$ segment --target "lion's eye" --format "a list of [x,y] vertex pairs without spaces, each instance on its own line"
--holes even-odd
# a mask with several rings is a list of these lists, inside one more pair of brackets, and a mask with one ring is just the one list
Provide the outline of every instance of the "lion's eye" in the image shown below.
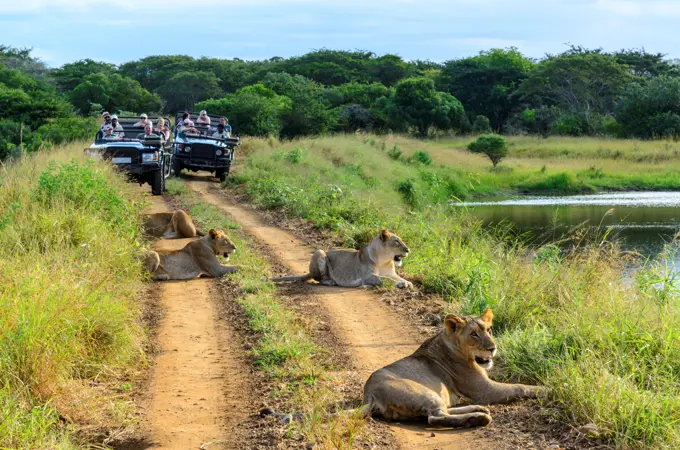
[[476,332],[472,332],[471,335],[473,338],[478,338],[478,334]]

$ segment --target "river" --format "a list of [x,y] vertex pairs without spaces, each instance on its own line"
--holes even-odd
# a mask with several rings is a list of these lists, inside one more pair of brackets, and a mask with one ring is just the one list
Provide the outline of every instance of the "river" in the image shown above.
[[[456,204],[465,208],[486,225],[498,224],[502,222],[508,223],[517,233],[526,233],[533,238],[534,242],[545,243],[558,240],[568,234],[578,225],[586,227],[599,227],[601,231],[611,229],[611,238],[617,240],[625,250],[637,250],[642,255],[654,258],[664,249],[664,245],[671,240],[680,229],[680,192],[618,192],[601,194],[552,197],[525,196],[489,198]],[[680,267],[680,256],[673,256],[676,267]]]

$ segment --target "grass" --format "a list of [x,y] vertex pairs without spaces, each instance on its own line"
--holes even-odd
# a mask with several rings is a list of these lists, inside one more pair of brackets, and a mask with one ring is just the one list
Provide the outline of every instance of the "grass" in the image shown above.
[[311,335],[309,319],[286,307],[278,298],[273,284],[262,279],[272,273],[265,257],[257,251],[251,239],[240,230],[240,226],[227,218],[216,207],[197,200],[179,179],[172,181],[172,190],[192,217],[205,229],[215,228],[227,231],[239,250],[231,258],[229,263],[241,266],[241,270],[228,280],[237,283],[239,291],[235,300],[240,306],[247,319],[249,329],[258,335],[257,345],[250,351],[256,368],[266,373],[277,386],[276,395],[286,399],[286,404],[295,412],[302,414],[303,419],[290,425],[286,435],[291,436],[301,435],[308,442],[317,443],[320,448],[337,449],[350,449],[357,438],[361,439],[365,421],[354,414],[329,415],[342,397],[335,388],[340,381],[328,372],[333,368],[327,351],[315,343]]
[[[301,140],[277,145],[252,140],[249,157],[236,170],[230,185],[242,184],[254,204],[267,208],[280,208],[291,217],[303,217],[320,228],[334,230],[345,245],[357,247],[367,242],[383,226],[398,232],[412,250],[404,269],[409,277],[419,281],[422,290],[440,295],[449,302],[448,310],[466,313],[479,313],[487,307],[493,307],[501,357],[496,378],[544,384],[553,389],[548,404],[561,412],[561,420],[576,426],[595,422],[604,438],[618,449],[680,449],[680,302],[669,267],[649,263],[627,283],[623,280],[624,255],[609,240],[580,236],[580,244],[565,254],[551,244],[536,251],[527,249],[504,229],[486,230],[463,212],[439,199],[446,183],[469,183],[461,163],[454,169],[408,161],[410,150],[402,137],[383,143],[376,137],[340,137]],[[549,183],[570,184],[580,180],[568,172]],[[442,143],[432,142],[427,150],[436,164],[439,156],[433,149]],[[285,157],[294,149],[301,157]],[[425,144],[408,141],[414,148]]]
[[138,293],[142,289],[140,268],[135,259],[138,247],[139,214],[142,205],[134,202],[132,190],[107,165],[84,160],[81,144],[74,144],[48,153],[36,153],[0,167],[0,327],[3,331],[0,337],[0,447],[17,449],[42,448],[71,449],[85,444],[75,435],[85,429],[102,429],[124,426],[130,419],[130,407],[114,387],[126,380],[144,360],[145,336],[141,325]]

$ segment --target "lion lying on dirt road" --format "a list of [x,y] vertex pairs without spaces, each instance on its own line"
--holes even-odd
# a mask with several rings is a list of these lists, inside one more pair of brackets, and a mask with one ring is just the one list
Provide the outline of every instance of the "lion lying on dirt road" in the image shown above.
[[[523,398],[534,398],[545,393],[545,387],[498,383],[488,377],[487,372],[493,365],[492,359],[496,354],[496,346],[490,331],[493,315],[491,310],[487,310],[481,317],[447,315],[444,321],[444,329],[437,335],[425,341],[415,353],[374,372],[367,381],[364,388],[364,413],[377,415],[393,421],[427,416],[429,425],[448,427],[482,426],[489,424],[492,419],[487,408],[478,405],[504,403]],[[472,405],[454,407],[463,399],[467,400]]]
[[388,278],[396,282],[396,288],[413,288],[412,283],[400,277],[395,270],[395,266],[401,266],[403,258],[408,256],[409,249],[398,236],[383,229],[369,244],[360,250],[346,249],[339,249],[327,251],[317,250],[312,256],[309,268],[309,273],[299,276],[288,276],[269,279],[274,282],[291,281],[305,281],[313,279],[323,285],[348,287],[371,286],[378,286],[382,284],[381,278]]
[[207,235],[188,243],[185,247],[180,250],[165,252],[148,251],[143,258],[146,268],[151,274],[151,278],[156,281],[173,280],[190,280],[200,276],[217,277],[236,272],[239,268],[238,266],[222,266],[215,255],[223,255],[228,258],[228,255],[236,250],[228,235],[224,232],[211,229]]
[[147,215],[144,225],[144,231],[147,235],[158,238],[170,239],[183,238],[192,238],[198,236],[205,236],[205,233],[196,228],[190,216],[182,210],[177,210],[171,213],[169,212],[151,214]]

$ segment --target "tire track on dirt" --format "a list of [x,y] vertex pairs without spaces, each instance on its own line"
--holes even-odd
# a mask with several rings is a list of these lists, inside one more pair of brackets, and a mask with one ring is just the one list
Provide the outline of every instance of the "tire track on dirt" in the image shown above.
[[[331,326],[348,350],[364,380],[375,370],[412,353],[424,339],[412,326],[380,302],[372,292],[355,289],[307,285],[304,290],[323,307],[331,318]],[[187,186],[200,195],[204,201],[217,207],[242,226],[244,230],[269,248],[282,265],[295,274],[307,273],[309,258],[314,250],[300,241],[292,234],[279,228],[266,225],[256,212],[233,203],[220,193],[218,185],[195,178],[187,180]],[[404,425],[391,423],[394,432],[401,448],[431,450],[439,449],[474,450],[483,448],[491,450],[497,448],[496,443],[487,439],[477,430],[449,430],[433,429],[425,423]]]
[[[231,449],[240,447],[238,426],[247,419],[248,401],[248,371],[243,362],[242,350],[237,344],[234,332],[226,322],[218,319],[218,295],[214,280],[203,278],[190,281],[172,281],[159,283],[160,295],[160,306],[164,313],[156,336],[160,353],[155,358],[151,386],[151,399],[146,422],[151,436],[158,449]],[[173,250],[183,248],[191,239],[161,240],[154,242],[154,250]],[[147,212],[168,212],[168,207],[161,198],[152,197],[152,206]]]

